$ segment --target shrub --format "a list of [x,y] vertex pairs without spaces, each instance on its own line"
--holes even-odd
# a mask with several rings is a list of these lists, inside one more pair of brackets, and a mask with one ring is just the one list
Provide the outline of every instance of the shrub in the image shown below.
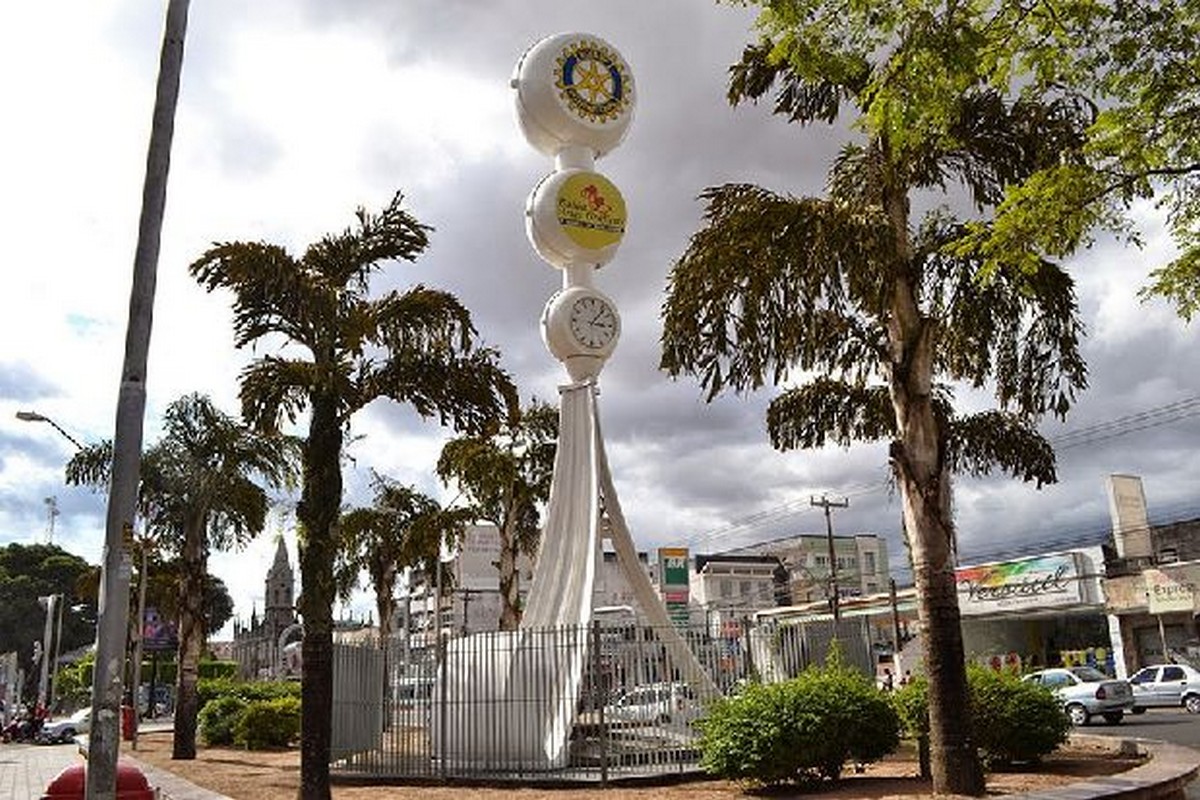
[[198,665],[198,678],[203,679],[216,679],[225,678],[232,679],[237,675],[238,663],[235,661],[221,661],[217,660],[207,661],[202,660]]
[[[992,768],[1018,762],[1036,762],[1053,751],[1066,740],[1071,725],[1059,702],[1047,688],[1020,680],[1017,676],[972,665],[968,667],[970,710],[973,737],[985,767]],[[928,733],[928,688],[925,679],[918,679],[894,693],[892,700],[905,728],[905,735],[918,739]]]
[[262,700],[251,702],[237,719],[234,732],[234,742],[253,750],[285,747],[299,737],[301,722],[301,706],[299,698],[289,697],[280,697],[272,700]]
[[967,672],[971,690],[971,704],[974,737],[985,766],[992,768],[1016,762],[1037,762],[1066,741],[1071,726],[1060,702],[1048,688],[1029,682],[1023,682],[1017,676],[972,665]]
[[198,715],[198,723],[202,739],[209,746],[234,744],[234,732],[240,718],[250,704],[243,699],[233,695],[224,695],[213,699],[204,704]]
[[718,701],[710,708],[707,718],[697,723],[701,731],[701,766],[708,772],[722,777],[764,785],[838,779],[844,763],[851,758],[861,763],[876,760],[891,752],[898,743],[899,719],[886,697],[865,676],[842,665],[835,654],[824,668],[811,668],[788,682],[767,685],[751,684],[738,694]]
[[300,683],[293,681],[239,681],[226,677],[221,678],[202,678],[197,682],[198,704],[202,708],[210,701],[223,696],[236,696],[248,702],[274,699],[282,697],[300,697]]

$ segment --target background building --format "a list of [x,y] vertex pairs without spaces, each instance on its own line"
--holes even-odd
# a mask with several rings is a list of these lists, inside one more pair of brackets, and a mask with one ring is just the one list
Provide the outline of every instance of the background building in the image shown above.
[[[787,570],[790,602],[797,604],[828,599],[831,574],[829,551],[829,536],[824,534],[802,534],[730,551],[737,554],[771,555],[779,559]],[[874,595],[889,591],[890,574],[886,540],[874,534],[860,533],[852,535],[832,536],[839,596],[844,598]]]
[[[235,620],[231,655],[239,663],[239,674],[244,678],[274,676],[280,664],[280,637],[286,631],[296,625],[295,600],[295,578],[282,535],[277,540],[277,547],[273,562],[265,577],[265,601],[262,619],[258,617],[257,610],[253,608],[248,626]],[[298,629],[294,638],[301,638]]]

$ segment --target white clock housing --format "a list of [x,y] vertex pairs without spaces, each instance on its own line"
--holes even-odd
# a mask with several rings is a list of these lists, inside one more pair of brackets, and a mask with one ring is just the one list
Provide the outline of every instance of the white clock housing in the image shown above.
[[593,287],[573,286],[560,291],[550,298],[543,312],[541,323],[543,339],[552,355],[563,363],[572,379],[577,381],[596,377],[615,348],[620,335],[620,317],[612,300]]
[[560,269],[584,265],[600,266],[609,262],[615,255],[625,234],[627,214],[624,199],[618,188],[601,173],[583,169],[569,168],[553,172],[537,184],[528,199],[526,209],[526,232],[531,243],[543,260]]
[[628,64],[616,49],[599,37],[583,33],[561,33],[544,38],[531,47],[517,63],[511,84],[516,90],[516,105],[520,127],[529,143],[538,150],[553,157],[568,145],[588,147],[598,158],[620,144],[632,120],[635,102],[632,74]]

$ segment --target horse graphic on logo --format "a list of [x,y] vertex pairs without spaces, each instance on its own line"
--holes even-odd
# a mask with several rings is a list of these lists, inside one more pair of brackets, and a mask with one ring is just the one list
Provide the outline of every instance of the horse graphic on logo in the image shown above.
[[589,184],[581,190],[581,193],[587,201],[588,205],[593,212],[606,215],[612,210],[610,205],[599,189],[595,184]]

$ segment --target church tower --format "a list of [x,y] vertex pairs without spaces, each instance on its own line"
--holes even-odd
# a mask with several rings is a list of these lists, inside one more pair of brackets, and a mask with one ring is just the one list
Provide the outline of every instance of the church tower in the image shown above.
[[287,627],[295,622],[294,603],[294,575],[282,534],[277,539],[277,547],[272,566],[267,574],[265,585],[265,606],[263,620],[265,630],[272,636],[277,636]]

